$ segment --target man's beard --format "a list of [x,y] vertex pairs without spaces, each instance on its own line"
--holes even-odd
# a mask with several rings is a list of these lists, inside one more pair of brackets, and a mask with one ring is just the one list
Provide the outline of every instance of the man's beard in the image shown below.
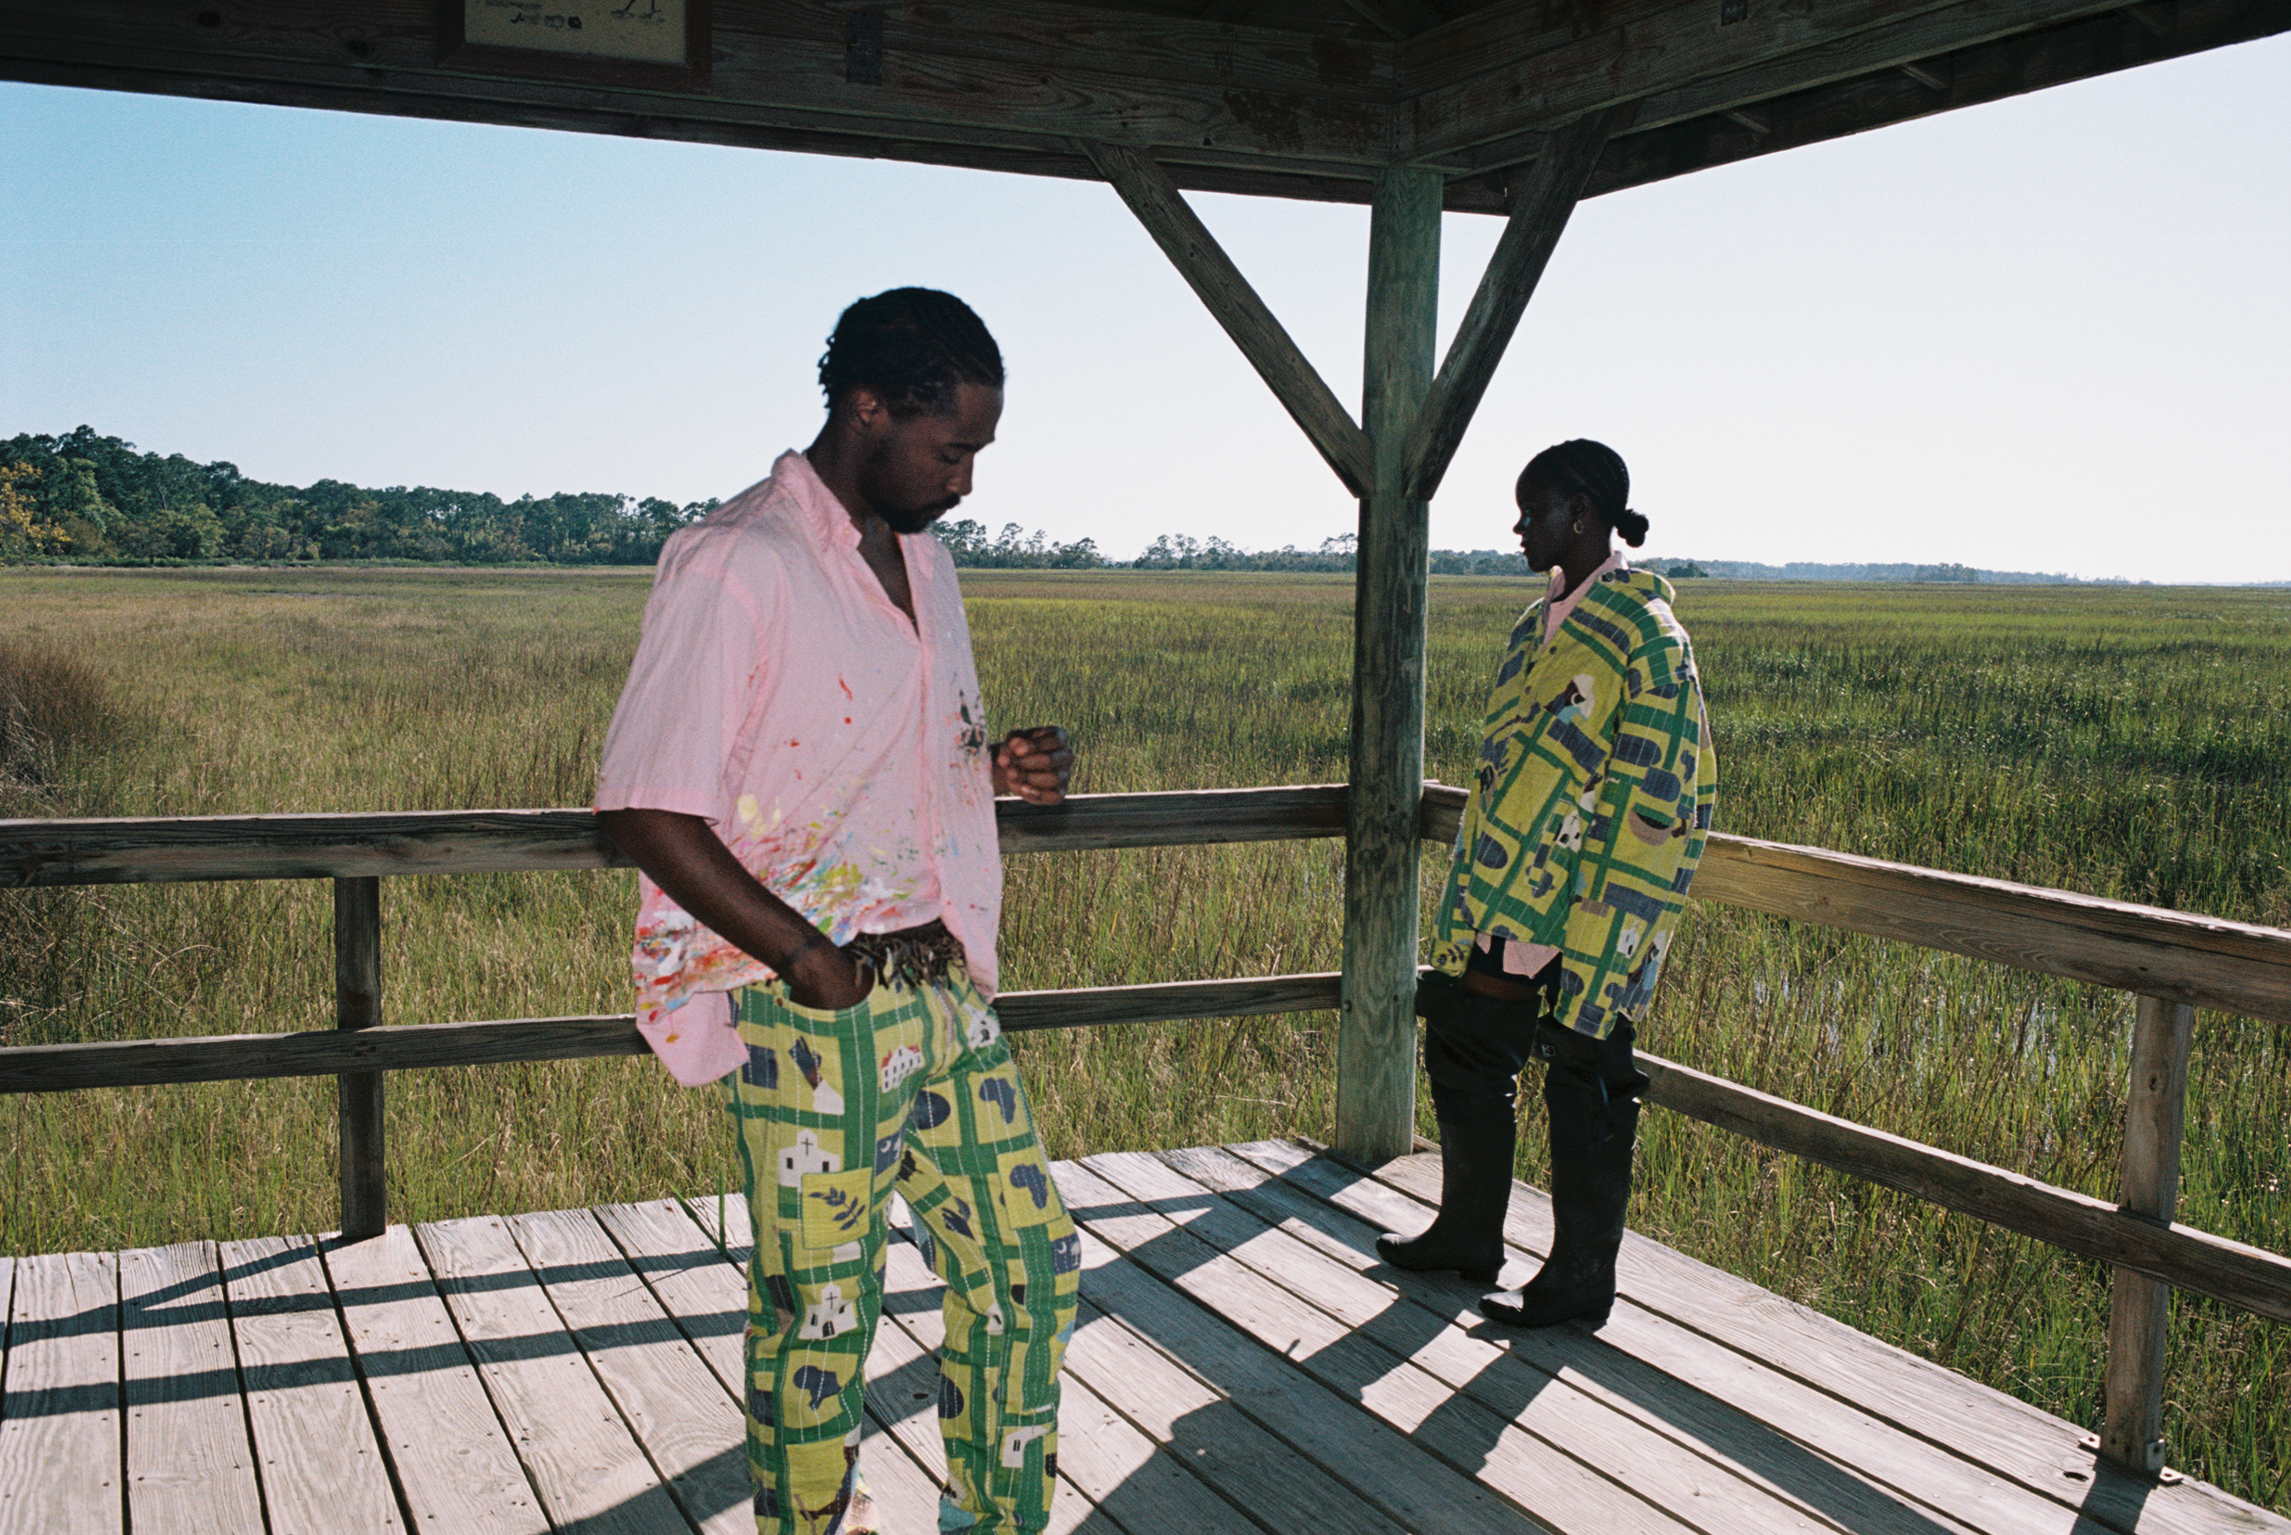
[[956,504],[953,499],[920,508],[897,511],[879,510],[879,514],[895,533],[906,535],[917,534],[925,531]]

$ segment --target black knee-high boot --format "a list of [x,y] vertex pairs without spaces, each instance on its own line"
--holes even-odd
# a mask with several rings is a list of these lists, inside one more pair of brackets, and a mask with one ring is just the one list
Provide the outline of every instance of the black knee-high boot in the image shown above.
[[1540,1328],[1576,1319],[1602,1324],[1610,1313],[1616,1290],[1615,1268],[1625,1224],[1639,1106],[1634,1087],[1609,1088],[1596,1074],[1553,1062],[1546,1071],[1544,1094],[1550,1121],[1554,1241],[1545,1265],[1517,1296],[1490,1296],[1479,1302],[1483,1315],[1514,1325]]
[[1412,1240],[1388,1232],[1375,1239],[1377,1255],[1396,1267],[1416,1271],[1454,1270],[1471,1282],[1494,1286],[1504,1258],[1503,1228],[1511,1187],[1517,1122],[1509,1099],[1463,1104],[1445,1101],[1436,1087],[1435,1108],[1439,1122],[1442,1170],[1441,1207],[1430,1227]]

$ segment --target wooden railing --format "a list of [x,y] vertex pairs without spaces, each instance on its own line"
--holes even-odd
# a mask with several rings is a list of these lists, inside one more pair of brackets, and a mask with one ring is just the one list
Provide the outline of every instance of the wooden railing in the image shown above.
[[[2163,1352],[2169,1287],[2188,1289],[2277,1320],[2291,1321],[2291,1259],[2172,1222],[2193,1008],[2291,1019],[2291,932],[1719,834],[1713,837],[1694,890],[1697,898],[2129,991],[2138,997],[2122,1167],[2123,1201],[2116,1205],[1847,1121],[1648,1055],[1652,1102],[1780,1149],[2113,1265],[2115,1278],[2101,1453],[2136,1470],[2159,1468]],[[335,882],[336,1030],[0,1048],[0,1093],[321,1074],[339,1077],[343,1232],[373,1234],[383,1228],[382,1072],[414,1068],[641,1054],[646,1049],[629,1015],[383,1026],[378,963],[382,876],[610,868],[627,865],[586,810],[0,822],[0,887],[294,878]],[[1320,838],[1345,834],[1346,788],[1317,786],[1077,797],[1055,810],[1004,802],[998,810],[1005,853]],[[1328,973],[1004,994],[997,1008],[1011,1031],[1334,1009],[1340,977]],[[1420,819],[1425,839],[1452,841],[1465,794],[1427,784]]]

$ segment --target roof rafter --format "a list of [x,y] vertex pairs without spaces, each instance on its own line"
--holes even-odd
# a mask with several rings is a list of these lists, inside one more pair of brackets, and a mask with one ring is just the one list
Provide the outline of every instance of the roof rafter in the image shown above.
[[[1724,27],[1700,7],[1662,9],[1619,26],[1534,52],[1522,51],[1461,79],[1419,88],[1419,79],[1447,75],[1464,38],[1453,26],[1403,45],[1404,92],[1410,92],[1411,152],[1434,162],[1528,131],[1547,130],[1576,117],[1623,101],[1641,101],[1643,127],[1757,103],[1767,97],[1888,67],[1897,67],[1996,38],[2119,8],[2122,0],[1963,0],[1935,5],[1923,0],[1844,0],[1814,9],[1754,5],[1747,21]],[[1513,0],[1504,10],[1524,9],[1530,0]]]

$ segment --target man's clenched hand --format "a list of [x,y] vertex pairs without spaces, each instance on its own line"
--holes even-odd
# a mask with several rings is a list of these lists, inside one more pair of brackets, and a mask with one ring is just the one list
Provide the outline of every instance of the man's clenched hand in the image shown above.
[[1014,731],[995,747],[990,765],[994,792],[1012,794],[1031,804],[1056,805],[1064,799],[1075,758],[1064,727],[1043,726]]

